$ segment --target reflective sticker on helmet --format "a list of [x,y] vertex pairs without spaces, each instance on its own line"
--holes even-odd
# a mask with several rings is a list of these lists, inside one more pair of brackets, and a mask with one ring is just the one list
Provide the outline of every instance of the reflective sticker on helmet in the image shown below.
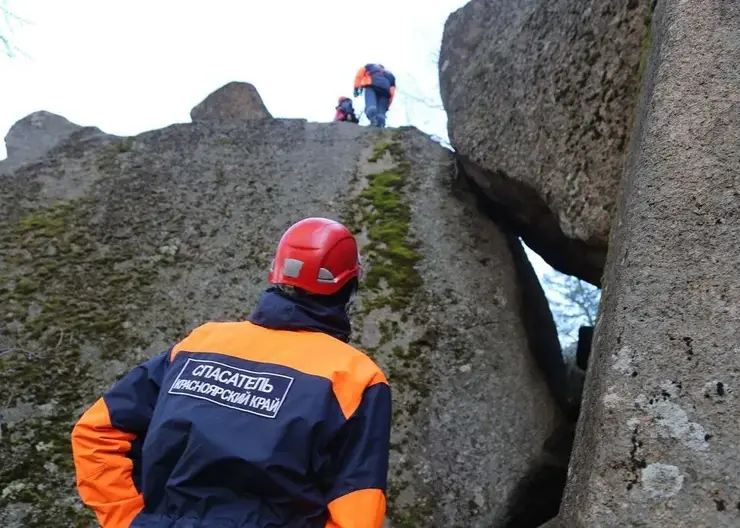
[[301,270],[304,263],[300,260],[289,258],[284,259],[283,274],[288,277],[294,278],[298,278]]
[[328,282],[330,283],[335,281],[335,277],[333,275],[329,270],[325,268],[321,268],[319,271],[318,276],[318,281],[321,282]]

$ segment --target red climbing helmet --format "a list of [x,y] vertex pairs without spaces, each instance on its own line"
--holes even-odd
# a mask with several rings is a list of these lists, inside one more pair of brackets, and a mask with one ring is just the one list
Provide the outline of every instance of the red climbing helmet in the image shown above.
[[273,261],[271,265],[268,281],[272,284],[277,284],[293,286],[313,294],[328,295],[336,293],[353,278],[360,278],[362,269],[356,240],[350,231],[340,223],[326,218],[313,217],[299,221],[288,228],[281,238]]

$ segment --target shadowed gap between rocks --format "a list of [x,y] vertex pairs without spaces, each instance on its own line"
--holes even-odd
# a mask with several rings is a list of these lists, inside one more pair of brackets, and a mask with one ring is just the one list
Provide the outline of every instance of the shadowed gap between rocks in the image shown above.
[[539,459],[520,482],[512,496],[504,513],[494,525],[506,528],[537,528],[557,516],[567,476],[567,470],[575,432],[575,425],[579,414],[583,377],[571,375],[562,357],[562,352],[555,323],[546,296],[518,237],[498,212],[498,206],[461,167],[459,185],[474,193],[479,211],[489,218],[505,232],[514,263],[521,294],[520,305],[530,351],[543,374],[554,399],[566,418],[565,424],[555,430],[545,442]]
[[489,218],[506,234],[509,248],[512,254],[522,295],[520,304],[530,350],[543,374],[553,397],[568,420],[573,422],[577,419],[580,402],[580,392],[573,393],[566,365],[562,357],[562,352],[555,323],[545,294],[519,239],[497,212],[497,206],[479,185],[464,172],[460,171],[460,185],[468,190],[476,197],[478,210],[484,215]]
[[[601,288],[601,276],[606,256],[606,249],[592,246],[582,241],[568,238],[559,227],[559,221],[535,190],[506,176],[502,171],[487,171],[462,155],[456,154],[458,172],[463,175],[468,182],[474,185],[476,193],[486,198],[485,214],[503,229],[520,237],[555,269],[565,274],[578,277],[596,286]],[[529,217],[534,209],[536,212],[534,221],[530,221]],[[525,211],[529,213],[526,217],[521,214]]]

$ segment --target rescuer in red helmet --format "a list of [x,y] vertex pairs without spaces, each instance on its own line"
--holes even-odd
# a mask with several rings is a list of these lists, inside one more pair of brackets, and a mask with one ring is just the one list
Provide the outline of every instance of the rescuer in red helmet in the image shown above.
[[383,372],[367,355],[347,344],[350,331],[348,311],[362,276],[357,244],[349,230],[338,222],[322,218],[309,218],[292,225],[281,238],[269,275],[270,286],[246,322],[207,322],[170,349],[133,369],[83,414],[71,432],[77,486],[82,500],[93,510],[104,528],[167,526],[174,528],[201,526],[266,527],[381,528],[386,510],[386,490],[391,420],[391,392]]

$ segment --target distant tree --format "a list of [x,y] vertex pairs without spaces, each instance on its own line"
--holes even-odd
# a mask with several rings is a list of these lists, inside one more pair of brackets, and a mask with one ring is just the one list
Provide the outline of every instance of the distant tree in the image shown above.
[[13,24],[26,22],[8,9],[8,0],[0,0],[0,47],[5,54],[9,57],[14,57],[19,50],[12,42],[11,37],[13,30]]
[[552,271],[543,275],[543,285],[558,329],[565,356],[569,351],[575,353],[574,343],[578,340],[578,329],[582,326],[595,326],[601,295],[600,289],[576,277],[562,274],[556,271]]
[[429,56],[413,73],[405,72],[397,72],[397,97],[403,100],[405,115],[405,124],[412,125],[432,135],[434,140],[447,148],[452,149],[445,127],[439,127],[438,123],[446,118],[446,114],[441,98],[439,85],[438,68],[439,49],[435,49]]

